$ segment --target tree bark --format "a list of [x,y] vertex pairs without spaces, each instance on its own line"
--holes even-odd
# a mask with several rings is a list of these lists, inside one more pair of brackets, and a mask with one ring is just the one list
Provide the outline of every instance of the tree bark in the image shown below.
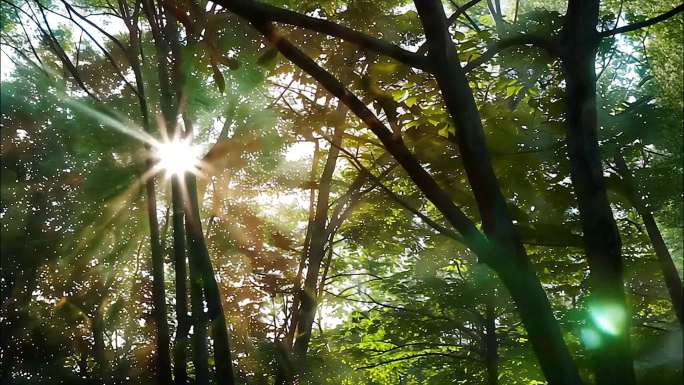
[[154,306],[153,311],[153,315],[155,322],[157,337],[157,353],[156,355],[158,379],[160,384],[171,384],[171,368],[169,348],[170,341],[168,324],[166,318],[166,312],[164,266],[164,259],[162,254],[156,208],[156,199],[155,192],[154,181],[151,177],[146,183],[147,193],[148,193],[147,206],[150,230],[150,240],[152,251],[152,266],[153,284],[152,297]]
[[[566,139],[570,164],[570,172],[579,209],[586,255],[590,270],[589,283],[591,291],[588,303],[588,330],[599,338],[590,355],[598,385],[616,384],[633,385],[635,381],[629,334],[629,312],[625,299],[623,284],[623,270],[620,238],[606,192],[602,165],[598,146],[597,127],[595,58],[599,37],[596,29],[599,12],[599,0],[570,0],[565,18],[565,24],[561,34],[561,59],[566,81],[566,110],[567,128]],[[608,330],[596,320],[604,309],[619,309],[609,322],[614,326]]]
[[[157,353],[156,357],[158,382],[163,385],[171,384],[171,367],[169,349],[170,342],[168,325],[166,319],[164,266],[157,214],[156,193],[154,177],[150,177],[145,183],[147,199],[147,210],[150,232],[150,241],[153,269],[153,296],[154,308],[153,312],[156,324],[157,338]],[[143,129],[149,133],[151,129],[149,119],[149,111],[145,95],[144,82],[142,76],[140,59],[138,55],[139,47],[137,18],[132,21],[128,21],[130,47],[127,55],[136,81],[136,85]],[[153,167],[149,159],[146,163],[148,168]],[[149,144],[146,148],[149,152]]]
[[[171,384],[171,367],[169,349],[170,342],[168,326],[166,316],[164,266],[157,214],[156,191],[154,177],[150,177],[145,183],[147,199],[147,211],[150,230],[150,240],[153,270],[153,298],[154,308],[153,312],[157,331],[157,375],[159,384]],[[142,76],[136,52],[136,59],[132,61],[132,67],[135,75],[140,101],[140,107],[142,114],[143,126],[148,133],[150,130],[148,110],[145,98]],[[146,164],[151,167],[151,161]],[[137,48],[132,47],[132,51]]]
[[615,161],[618,171],[622,177],[627,189],[628,199],[637,212],[641,217],[643,221],[648,235],[655,252],[663,274],[665,283],[673,305],[673,309],[682,327],[684,328],[684,291],[681,279],[665,242],[654,218],[646,203],[641,197],[636,188],[636,184],[629,170],[622,154],[619,152],[615,157]]

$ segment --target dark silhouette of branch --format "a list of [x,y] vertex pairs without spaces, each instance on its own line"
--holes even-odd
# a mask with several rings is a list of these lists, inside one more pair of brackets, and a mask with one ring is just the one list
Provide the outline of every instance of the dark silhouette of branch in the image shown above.
[[[458,6],[457,2],[450,0],[451,4],[457,9],[447,20],[447,25],[452,26],[459,16],[464,15],[475,31],[476,29],[479,33],[480,29],[475,22],[466,12],[468,9],[477,4],[483,0],[472,0],[462,6]],[[423,55],[427,52],[428,48],[427,42],[425,42],[417,49],[416,54]]]
[[[315,79],[329,92],[349,107],[352,112],[361,119],[380,140],[388,152],[392,154],[397,161],[426,196],[440,211],[455,228],[463,235],[463,239],[469,248],[482,255],[488,255],[489,244],[486,238],[460,208],[456,206],[448,195],[422,166],[408,149],[400,136],[395,134],[370,111],[368,107],[331,74],[319,65],[275,30],[271,23],[258,19],[249,21],[287,58]],[[255,17],[248,13],[243,17]]]
[[88,95],[97,101],[100,101],[97,95],[89,90],[83,81],[78,70],[71,61],[56,38],[50,26],[44,11],[44,7],[40,2],[36,2],[47,29],[47,32],[38,22],[36,25],[47,40],[53,52],[57,55],[76,82],[79,87]]
[[520,34],[508,37],[495,43],[481,56],[474,60],[468,63],[464,67],[464,71],[467,72],[485,63],[490,60],[499,53],[509,48],[519,46],[526,46],[530,45],[538,47],[544,50],[553,56],[558,56],[559,50],[554,40],[548,38],[526,34]]
[[[75,14],[79,18],[84,21],[91,26],[101,33],[109,39],[120,48],[123,52],[127,52],[127,48],[115,37],[109,33],[100,26],[88,19],[87,15],[83,15],[74,9],[73,6],[68,3],[64,0],[61,1],[65,6],[68,12]],[[82,27],[71,18],[72,21],[83,30],[85,29]]]
[[479,27],[475,23],[467,14],[466,11],[472,7],[478,4],[481,0],[472,0],[461,6],[455,3],[455,1],[451,0],[450,2],[457,8],[454,12],[447,20],[447,24],[450,26],[455,22],[457,18],[463,15],[467,18],[475,30],[479,31]]
[[[44,72],[46,71],[42,68],[44,65],[33,45],[27,31],[26,30],[23,22],[20,22],[19,24],[27,40],[27,42],[33,54],[40,65],[41,70]],[[14,9],[17,17],[19,20],[19,15],[18,11]]]
[[680,4],[680,5],[676,7],[669,11],[652,18],[646,20],[610,30],[601,32],[599,35],[600,38],[604,38],[612,36],[619,34],[633,31],[650,26],[652,25],[668,19],[683,11],[684,11],[684,4]]
[[408,360],[418,358],[429,356],[441,356],[450,358],[454,359],[471,360],[475,360],[475,358],[466,356],[462,356],[453,354],[436,352],[426,352],[403,357],[382,361],[381,362],[356,368],[356,370],[360,370],[373,368],[384,365],[400,361]]
[[346,149],[340,148],[341,151],[346,154],[351,161],[352,165],[360,172],[368,176],[379,187],[397,203],[408,211],[419,217],[420,219],[439,233],[460,242],[463,242],[463,238],[458,234],[433,220],[418,210],[414,208],[390,189],[382,183],[382,181],[380,177],[374,175],[366,168]]
[[[127,80],[118,64],[116,62],[109,51],[86,29],[82,26],[71,16],[72,10],[77,16],[81,16],[73,10],[67,3],[63,1],[69,13],[69,16],[58,14],[60,16],[69,20],[82,30],[89,38],[100,50],[110,63],[116,72],[129,89],[137,96],[137,89]],[[109,38],[118,45],[125,54],[126,50],[120,42],[101,28],[84,17],[79,17]]]
[[216,2],[227,9],[250,20],[271,21],[305,28],[339,38],[358,45],[362,48],[386,55],[406,65],[428,71],[426,58],[413,52],[404,49],[396,45],[327,20],[308,16],[289,10],[254,1],[242,0],[217,0]]

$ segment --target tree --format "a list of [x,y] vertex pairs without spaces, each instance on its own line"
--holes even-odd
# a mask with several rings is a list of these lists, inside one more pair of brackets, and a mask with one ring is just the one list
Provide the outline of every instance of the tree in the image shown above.
[[681,173],[681,98],[678,81],[668,79],[682,64],[674,53],[681,37],[681,5],[581,2],[401,2],[397,0],[268,4],[254,1],[204,2],[3,2],[2,53],[11,66],[3,75],[2,237],[2,322],[10,338],[2,338],[2,373],[12,383],[166,383],[439,384],[465,381],[495,384],[564,383],[678,383],[682,378],[675,337],[680,331],[681,181],[671,175]]

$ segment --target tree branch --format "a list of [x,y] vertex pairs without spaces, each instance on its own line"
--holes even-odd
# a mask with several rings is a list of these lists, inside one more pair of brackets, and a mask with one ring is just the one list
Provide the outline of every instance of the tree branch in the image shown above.
[[353,166],[358,169],[360,173],[366,175],[373,180],[375,184],[397,203],[405,209],[420,218],[425,223],[439,233],[445,236],[453,239],[459,242],[463,242],[463,238],[458,234],[452,230],[445,227],[430,218],[418,210],[414,208],[390,189],[382,183],[381,178],[374,175],[367,169],[351,154],[345,149],[340,150],[349,156]]
[[553,39],[546,38],[538,36],[525,34],[521,34],[508,37],[495,43],[481,56],[474,60],[468,63],[464,67],[464,71],[467,72],[485,63],[490,60],[499,53],[511,47],[532,45],[541,48],[553,56],[558,56],[559,51],[557,45]]
[[436,352],[425,352],[417,354],[383,361],[378,363],[360,367],[357,367],[356,370],[370,369],[375,367],[384,365],[395,362],[417,358],[429,356],[441,356],[450,358],[455,359],[474,359],[466,356],[459,356],[452,354]]
[[217,0],[216,2],[227,9],[251,21],[270,21],[287,24],[308,29],[345,40],[358,45],[362,48],[386,55],[406,65],[428,71],[428,62],[425,57],[404,49],[396,45],[327,20],[312,17],[292,11],[254,1],[240,0]]
[[619,34],[633,31],[650,26],[670,18],[683,11],[684,11],[684,4],[680,4],[680,5],[671,10],[667,12],[652,18],[639,22],[631,24],[618,28],[613,29],[608,31],[604,31],[599,34],[599,38],[604,38],[612,36]]
[[404,169],[415,184],[445,217],[452,226],[462,234],[465,245],[482,258],[488,258],[491,254],[491,246],[485,236],[465,214],[460,208],[456,206],[449,196],[423,167],[409,150],[400,136],[395,134],[385,126],[365,104],[352,93],[337,79],[276,31],[270,23],[257,19],[250,20],[256,29],[287,58],[315,79],[329,92],[350,108],[352,112],[367,125],[370,130],[379,138],[385,148],[397,161]]
[[459,16],[464,15],[471,23],[475,30],[479,30],[479,29],[472,19],[467,15],[466,11],[472,7],[478,4],[481,0],[472,0],[461,6],[455,3],[455,1],[451,0],[452,5],[457,8],[456,9],[453,14],[448,17],[447,22],[448,26],[451,26],[456,20]]
[[46,27],[47,31],[43,29],[41,25],[38,22],[36,25],[46,39],[54,54],[60,59],[79,87],[88,95],[98,102],[100,101],[99,97],[88,89],[81,76],[77,68],[73,64],[58,41],[53,32],[44,11],[44,7],[40,2],[36,2],[37,5]]

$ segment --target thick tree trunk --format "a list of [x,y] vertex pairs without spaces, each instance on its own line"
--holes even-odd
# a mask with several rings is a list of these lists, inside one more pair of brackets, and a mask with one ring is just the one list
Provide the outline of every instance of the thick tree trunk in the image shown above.
[[[566,81],[566,108],[567,130],[566,139],[570,164],[570,172],[579,209],[586,255],[590,270],[589,280],[591,292],[588,302],[588,327],[596,342],[591,354],[597,384],[602,385],[616,384],[631,385],[635,382],[629,335],[630,314],[625,299],[623,283],[623,269],[621,253],[621,242],[606,191],[601,160],[598,146],[597,131],[595,56],[599,40],[596,28],[598,20],[599,0],[570,0],[568,7],[565,24],[561,37],[561,58]],[[603,324],[610,323],[608,328]]]
[[482,218],[483,228],[489,239],[503,253],[493,252],[485,261],[500,277],[516,303],[531,342],[546,378],[552,384],[581,384],[579,374],[565,343],[559,326],[553,315],[553,311],[534,269],[530,264],[507,208],[506,202],[499,188],[486,145],[481,121],[474,98],[459,62],[457,53],[449,34],[441,1],[415,1],[426,36],[429,52],[429,59],[447,108],[457,128],[456,136],[451,139],[458,145],[462,160]]
[[667,246],[664,241],[660,231],[651,212],[637,190],[636,185],[622,154],[618,153],[615,157],[615,161],[618,171],[622,177],[625,184],[630,202],[641,217],[644,223],[646,230],[655,252],[662,271],[667,289],[672,301],[674,311],[681,325],[684,329],[684,293],[681,279],[672,258]]
[[[319,185],[315,216],[310,229],[311,233],[309,249],[307,271],[301,295],[296,337],[294,344],[294,353],[296,361],[301,361],[305,358],[311,336],[317,305],[317,289],[321,263],[324,257],[327,237],[326,229],[331,182],[339,154],[339,148],[341,144],[343,131],[342,125],[344,118],[341,122],[337,122],[328,154]],[[341,102],[336,110],[339,115],[346,116],[346,108]]]

